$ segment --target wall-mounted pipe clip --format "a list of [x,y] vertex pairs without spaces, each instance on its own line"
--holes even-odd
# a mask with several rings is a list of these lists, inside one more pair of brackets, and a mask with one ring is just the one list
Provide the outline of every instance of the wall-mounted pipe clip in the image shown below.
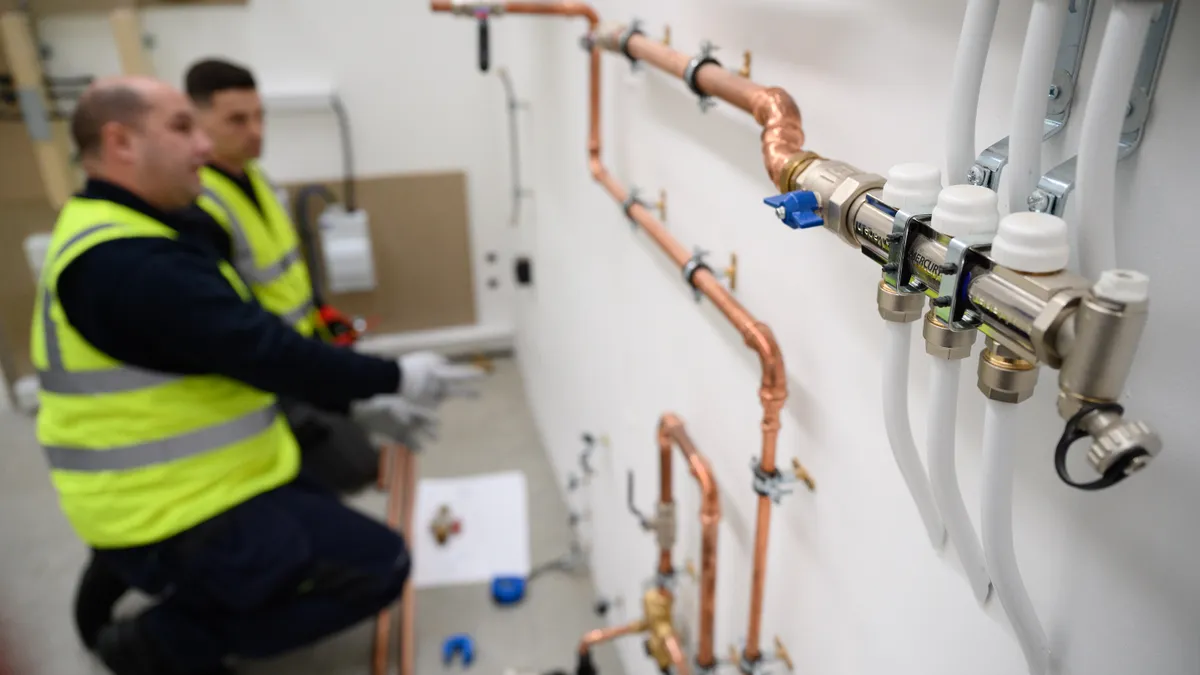
[[637,223],[631,214],[631,210],[635,204],[646,208],[647,204],[639,197],[640,190],[635,186],[631,186],[627,197],[622,203],[622,210],[628,220],[629,219],[632,227],[637,228]]
[[683,79],[691,91],[699,97],[698,102],[701,112],[705,112],[715,105],[711,97],[700,89],[696,77],[700,67],[710,64],[720,66],[720,62],[711,54],[719,48],[706,39],[701,45],[701,52],[688,63],[683,75]]
[[769,497],[775,504],[779,504],[783,496],[791,493],[794,491],[784,486],[799,482],[804,483],[809,491],[815,491],[815,481],[797,459],[792,459],[793,469],[791,475],[785,475],[777,469],[772,472],[765,471],[758,459],[754,458],[751,463],[753,478],[752,486],[757,495]]
[[703,269],[712,273],[712,269],[702,259],[710,253],[696,247],[694,254],[682,268],[682,275],[685,281],[692,289],[697,303],[701,300],[702,294],[694,281],[694,276],[698,270]]
[[639,60],[632,56],[628,48],[628,41],[635,35],[645,36],[645,34],[642,28],[642,22],[635,17],[621,34],[618,43],[620,52],[626,56],[630,63],[633,71],[639,70],[640,66]]

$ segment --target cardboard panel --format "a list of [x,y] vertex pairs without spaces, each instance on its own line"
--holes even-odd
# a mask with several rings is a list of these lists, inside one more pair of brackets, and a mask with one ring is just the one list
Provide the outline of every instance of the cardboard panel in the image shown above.
[[0,203],[0,322],[0,362],[10,383],[23,376],[33,373],[29,357],[29,344],[35,284],[24,251],[24,241],[29,234],[51,231],[56,217],[56,212],[43,197],[29,200]]
[[[29,0],[29,10],[39,16],[54,14],[85,12],[96,13],[124,7],[136,7],[140,8],[180,6],[245,6],[249,0]],[[19,0],[0,0],[0,9],[16,9],[19,5]]]
[[[469,238],[466,178],[462,172],[361,178],[355,189],[359,205],[369,213],[377,283],[376,289],[370,292],[333,295],[325,299],[347,314],[363,316],[370,321],[372,333],[391,333],[476,324],[474,286]],[[340,198],[343,188],[339,181],[322,182]],[[313,198],[310,207],[310,222],[315,224],[320,199]],[[287,185],[293,198],[298,185]]]

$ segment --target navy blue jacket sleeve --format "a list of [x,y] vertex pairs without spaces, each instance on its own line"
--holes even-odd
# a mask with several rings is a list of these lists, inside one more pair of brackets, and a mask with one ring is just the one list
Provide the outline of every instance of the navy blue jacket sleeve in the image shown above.
[[353,401],[398,391],[401,374],[397,363],[304,337],[253,301],[244,301],[219,272],[215,252],[176,240],[146,238],[113,240],[95,246],[70,263],[61,274],[57,286],[58,297],[69,322],[91,344],[120,361],[149,369],[185,374],[222,374],[271,393],[328,408],[343,408]]

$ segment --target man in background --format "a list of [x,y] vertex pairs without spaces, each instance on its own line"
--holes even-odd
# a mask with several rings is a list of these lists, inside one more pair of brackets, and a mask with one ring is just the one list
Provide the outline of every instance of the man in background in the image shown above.
[[39,286],[33,323],[32,358],[42,386],[37,428],[64,515],[102,567],[158,600],[140,615],[106,622],[95,637],[96,652],[116,675],[223,675],[231,659],[271,657],[321,639],[369,617],[398,598],[411,567],[407,548],[400,534],[350,508],[301,474],[297,441],[277,405],[282,396],[320,407],[347,408],[368,400],[403,411],[437,404],[461,382],[479,374],[424,352],[389,361],[308,339],[261,306],[215,244],[210,229],[176,215],[201,194],[198,170],[207,161],[211,143],[196,124],[193,104],[178,90],[152,78],[128,77],[98,81],[80,98],[70,126],[89,182],[60,212]]

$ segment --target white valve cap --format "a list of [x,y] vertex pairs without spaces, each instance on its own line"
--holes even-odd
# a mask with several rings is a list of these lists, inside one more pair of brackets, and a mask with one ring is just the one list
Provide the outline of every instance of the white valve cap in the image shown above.
[[962,184],[948,187],[942,190],[939,195],[937,205],[932,214],[932,228],[938,232],[953,237],[995,232],[998,226],[999,215],[997,194],[990,189],[979,186]]
[[998,232],[993,241],[990,256],[994,262],[1019,272],[1041,274],[1058,272],[1066,268],[1070,259],[1070,246],[1066,221],[1051,214],[1032,212],[1019,212],[1007,216],[999,222]]
[[1142,273],[1130,270],[1110,270],[1102,272],[1099,280],[1093,287],[1094,294],[1101,299],[1124,304],[1132,304],[1148,300],[1149,294],[1149,277]]
[[932,165],[917,163],[896,164],[889,170],[887,181],[883,189],[882,200],[888,205],[912,215],[929,214],[937,204],[938,196],[942,189],[940,168]]

